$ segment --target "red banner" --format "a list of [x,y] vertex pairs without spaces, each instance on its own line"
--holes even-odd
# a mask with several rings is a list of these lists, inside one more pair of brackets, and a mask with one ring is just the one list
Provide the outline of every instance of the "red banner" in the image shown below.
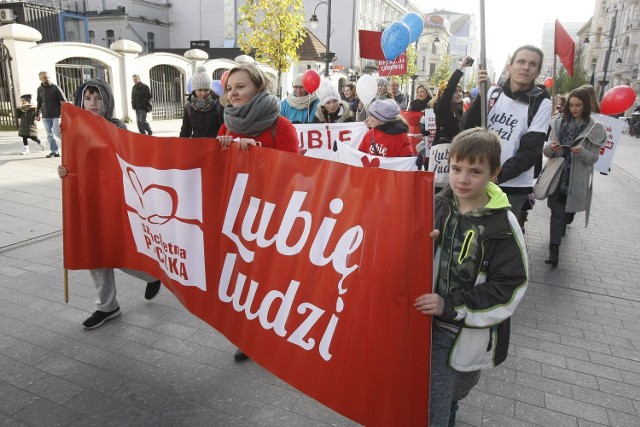
[[363,30],[358,30],[359,39],[360,57],[364,59],[384,60],[386,59],[382,50],[381,42],[382,32]]
[[433,175],[425,172],[398,172],[372,168],[360,168],[259,147],[244,152],[234,147],[222,150],[216,140],[151,137],[123,130],[85,111],[65,103],[62,113],[64,148],[62,162],[69,171],[63,182],[64,267],[71,269],[124,267],[142,270],[158,277],[188,310],[214,327],[261,365],[306,394],[355,421],[368,426],[427,425],[428,411],[430,319],[413,309],[414,298],[431,290],[432,245],[427,236],[433,225]]
[[403,53],[394,60],[392,61],[380,61],[378,65],[379,71],[379,76],[402,75],[407,73],[406,53]]

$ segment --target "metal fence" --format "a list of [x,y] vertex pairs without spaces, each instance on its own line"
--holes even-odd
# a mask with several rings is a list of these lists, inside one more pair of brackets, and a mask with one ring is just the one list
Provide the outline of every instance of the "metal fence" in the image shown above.
[[89,58],[83,58],[76,57],[69,58],[56,64],[56,78],[57,84],[61,89],[69,101],[73,102],[78,87],[85,81],[91,79],[99,79],[111,84],[108,69],[103,63]]
[[[13,94],[13,82],[10,64],[11,59],[8,50],[4,44],[0,40],[0,126],[7,127],[18,128],[18,123],[15,111],[17,107]],[[35,102],[35,94],[33,94],[33,102]]]
[[150,69],[150,87],[153,99],[153,118],[157,120],[168,119],[177,119],[182,118],[185,99],[184,94],[183,74],[177,69],[169,65],[158,65]]

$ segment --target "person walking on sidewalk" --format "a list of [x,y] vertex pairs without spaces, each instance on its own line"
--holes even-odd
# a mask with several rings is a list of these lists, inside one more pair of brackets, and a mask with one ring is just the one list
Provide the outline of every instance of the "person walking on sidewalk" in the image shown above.
[[29,155],[30,151],[28,141],[30,139],[37,143],[43,151],[45,147],[38,137],[38,130],[36,124],[36,107],[31,102],[32,98],[31,94],[25,94],[20,97],[21,106],[17,110],[16,115],[19,120],[19,127],[18,134],[23,140],[23,150],[20,155]]
[[149,86],[141,82],[140,76],[137,74],[133,74],[133,80],[134,84],[132,89],[131,100],[132,109],[136,111],[136,120],[139,133],[151,135],[153,134],[151,127],[147,120],[147,114],[152,111],[152,95]]
[[[91,277],[97,292],[97,298],[96,302],[97,310],[83,322],[83,328],[92,329],[99,327],[106,321],[121,315],[119,304],[116,298],[116,290],[114,272],[114,268],[98,268],[89,271]],[[117,118],[113,118],[114,100],[110,86],[106,82],[99,80],[89,80],[78,88],[75,98],[75,105],[102,117],[121,129],[127,129],[125,124]],[[144,272],[122,268],[123,272],[147,282],[144,296],[146,300],[151,300],[157,295],[161,287],[160,281]],[[68,171],[64,164],[57,167],[59,178],[67,177]]]
[[595,121],[591,114],[591,103],[588,91],[582,88],[577,88],[570,93],[562,114],[558,114],[551,123],[551,130],[549,139],[542,152],[547,157],[565,157],[559,183],[556,189],[547,199],[547,205],[551,210],[549,256],[544,262],[553,267],[557,266],[559,259],[559,249],[567,224],[572,223],[575,212],[586,211],[585,227],[588,223],[592,193],[592,178],[595,164],[598,160],[600,155],[600,149],[606,141],[606,134],[603,124]]
[[56,137],[61,141],[60,121],[61,109],[62,103],[66,102],[66,97],[60,88],[51,82],[48,72],[40,71],[39,76],[41,83],[37,90],[36,120],[42,120],[46,131],[51,153],[46,156],[47,158],[60,157],[59,148],[56,141]]

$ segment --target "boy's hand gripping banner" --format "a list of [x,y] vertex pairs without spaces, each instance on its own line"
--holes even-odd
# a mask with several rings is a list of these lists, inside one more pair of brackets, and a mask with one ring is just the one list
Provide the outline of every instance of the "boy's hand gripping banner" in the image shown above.
[[62,114],[64,148],[62,162],[69,171],[63,182],[64,266],[70,269],[123,267],[141,270],[160,278],[188,310],[225,335],[255,361],[301,391],[347,417],[368,426],[427,425],[430,352],[430,319],[413,309],[414,298],[431,290],[432,245],[428,235],[432,226],[433,175],[425,172],[397,172],[374,168],[359,168],[259,147],[244,152],[234,146],[223,150],[215,139],[155,138],[119,129],[104,119],[65,103]]

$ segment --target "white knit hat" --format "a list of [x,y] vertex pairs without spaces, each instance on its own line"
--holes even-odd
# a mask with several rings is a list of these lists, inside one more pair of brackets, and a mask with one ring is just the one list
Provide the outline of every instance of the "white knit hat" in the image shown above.
[[318,98],[320,99],[321,105],[325,105],[328,101],[335,100],[340,101],[340,97],[338,91],[334,88],[332,84],[328,82],[323,82],[318,90]]
[[191,81],[192,91],[195,91],[199,89],[212,89],[212,79],[208,74],[204,66],[197,66],[196,72],[193,76]]

